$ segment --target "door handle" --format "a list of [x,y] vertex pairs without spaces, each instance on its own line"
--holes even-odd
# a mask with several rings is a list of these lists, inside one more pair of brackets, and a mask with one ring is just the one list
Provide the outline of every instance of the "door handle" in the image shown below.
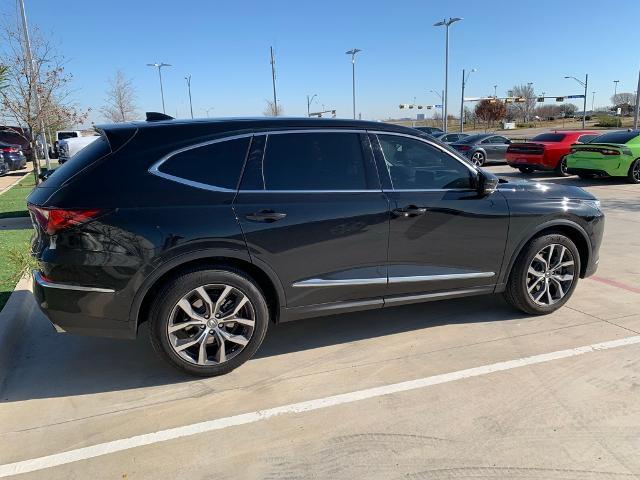
[[427,208],[422,207],[418,207],[414,205],[410,205],[403,208],[397,208],[393,210],[393,215],[401,217],[414,217],[418,216],[423,215],[427,212]]
[[280,213],[270,209],[264,209],[257,212],[245,215],[245,218],[251,221],[271,223],[285,218],[287,213]]

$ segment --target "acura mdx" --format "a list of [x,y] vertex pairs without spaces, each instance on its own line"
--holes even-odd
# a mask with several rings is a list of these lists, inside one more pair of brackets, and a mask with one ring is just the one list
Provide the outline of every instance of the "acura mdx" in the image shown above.
[[529,314],[545,314],[560,308],[574,292],[579,279],[595,272],[605,219],[596,199],[580,188],[520,181],[507,182],[476,166],[443,143],[413,129],[381,123],[350,120],[265,118],[178,121],[159,114],[149,114],[147,121],[99,126],[100,138],[62,165],[27,198],[35,232],[32,249],[39,266],[34,272],[34,295],[57,331],[134,339],[142,323],[147,322],[152,345],[170,364],[190,374],[208,376],[225,374],[251,358],[262,342],[269,324],[303,318],[482,294],[503,293],[510,304]]

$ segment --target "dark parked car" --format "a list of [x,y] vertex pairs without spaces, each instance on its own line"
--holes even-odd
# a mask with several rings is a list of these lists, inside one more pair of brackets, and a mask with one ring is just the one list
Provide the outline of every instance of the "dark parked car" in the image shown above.
[[31,146],[27,138],[29,138],[30,134],[28,129],[15,126],[4,126],[0,125],[0,142],[2,142],[11,145],[19,145],[23,153],[26,157],[28,161],[32,161],[32,151]]
[[444,133],[444,132],[441,128],[424,126],[425,127],[413,127],[414,129],[427,134],[432,135],[438,133]]
[[2,156],[0,156],[0,176],[6,175],[9,171],[9,167],[8,166],[5,162]]
[[101,126],[101,137],[60,167],[27,198],[36,233],[32,246],[39,265],[34,274],[34,297],[59,331],[129,338],[135,337],[141,323],[148,322],[153,347],[174,366],[195,375],[221,375],[239,366],[257,351],[269,324],[316,316],[488,293],[504,293],[511,304],[529,314],[548,314],[563,305],[572,294],[579,279],[595,272],[604,223],[598,200],[581,188],[525,182],[508,183],[474,166],[441,143],[406,127],[352,120],[267,118],[187,121],[169,119]]
[[469,136],[469,134],[461,133],[451,133],[439,132],[431,134],[433,137],[447,144],[456,142],[461,140]]
[[506,162],[506,155],[507,149],[511,143],[509,139],[503,136],[492,134],[479,134],[469,136],[451,144],[452,147],[466,156],[475,165],[481,167],[487,160],[492,162],[499,161]]
[[13,145],[2,142],[0,142],[0,156],[2,157],[8,168],[11,171],[22,169],[26,167],[26,158],[22,151],[21,145]]

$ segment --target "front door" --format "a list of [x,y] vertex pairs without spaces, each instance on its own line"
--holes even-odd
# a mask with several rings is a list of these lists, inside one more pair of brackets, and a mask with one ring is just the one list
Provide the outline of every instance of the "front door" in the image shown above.
[[368,135],[353,131],[299,131],[275,132],[255,137],[234,207],[253,260],[267,266],[278,275],[286,296],[286,306],[291,308],[351,301],[370,302],[381,304],[387,281],[386,265],[389,224],[389,203],[379,184]]
[[414,294],[476,289],[491,291],[497,279],[502,262],[508,232],[509,214],[505,198],[497,191],[487,196],[480,196],[475,188],[473,180],[477,173],[472,167],[440,147],[422,139],[392,134],[378,134],[377,138],[380,148],[375,148],[381,175],[389,175],[382,182],[388,182],[392,213],[390,223],[389,256],[389,297]]

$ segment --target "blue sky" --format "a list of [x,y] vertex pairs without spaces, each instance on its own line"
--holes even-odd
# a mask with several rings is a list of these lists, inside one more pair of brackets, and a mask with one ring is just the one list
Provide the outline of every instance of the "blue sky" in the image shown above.
[[[315,1],[252,1],[147,0],[96,2],[25,0],[30,24],[37,25],[58,44],[60,51],[68,58],[68,70],[74,74],[74,95],[79,105],[92,108],[91,121],[101,121],[98,111],[103,102],[108,79],[119,68],[136,83],[138,109],[161,111],[157,72],[144,64],[161,61],[174,65],[163,71],[167,114],[188,117],[188,96],[184,75],[191,74],[195,116],[204,116],[207,108],[212,116],[262,115],[266,99],[272,98],[269,45],[276,49],[278,96],[287,116],[306,115],[306,94],[318,94],[320,100],[314,107],[337,108],[339,117],[351,116],[351,65],[345,51],[354,47],[363,49],[357,61],[358,110],[366,120],[403,116],[397,105],[405,102],[440,103],[430,91],[444,88],[444,30],[431,24],[451,15],[465,18],[451,27],[449,100],[451,112],[459,112],[461,69],[478,68],[468,81],[467,96],[492,95],[494,83],[502,95],[515,84],[533,82],[536,91],[556,95],[581,94],[581,86],[563,76],[590,74],[588,109],[591,105],[591,91],[596,91],[595,106],[605,105],[613,92],[613,80],[620,80],[618,91],[635,91],[640,60],[637,43],[627,29],[640,17],[640,0],[622,0],[612,3],[591,0],[483,1],[477,0]],[[5,16],[15,15],[15,0],[2,0],[0,11]]]

